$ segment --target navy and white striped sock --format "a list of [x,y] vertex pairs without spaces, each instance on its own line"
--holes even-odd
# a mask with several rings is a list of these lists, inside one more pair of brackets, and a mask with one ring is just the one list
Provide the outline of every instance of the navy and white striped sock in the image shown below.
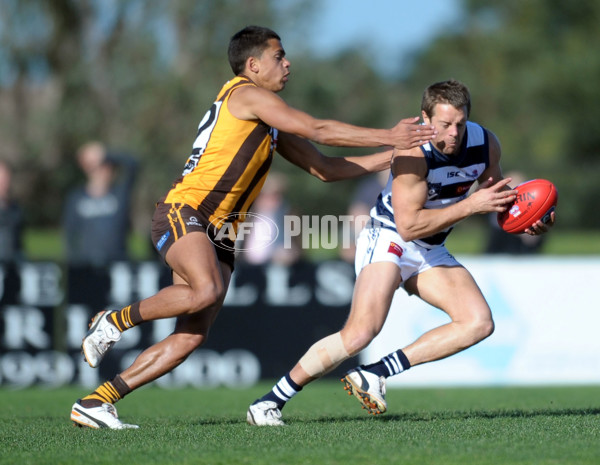
[[282,409],[285,404],[300,391],[304,388],[293,381],[288,373],[283,377],[279,381],[270,392],[255,402],[272,401],[276,403],[279,409]]
[[393,352],[386,356],[382,357],[379,361],[369,365],[360,366],[361,368],[377,375],[387,377],[398,374],[409,369],[411,367],[410,362],[400,348],[398,351]]

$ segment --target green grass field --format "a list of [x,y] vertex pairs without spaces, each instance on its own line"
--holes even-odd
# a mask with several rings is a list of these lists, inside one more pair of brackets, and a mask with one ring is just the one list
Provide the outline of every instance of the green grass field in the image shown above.
[[165,390],[153,387],[142,389],[118,404],[120,417],[126,422],[140,423],[141,429],[118,431],[74,428],[68,418],[72,402],[88,390],[71,388],[59,389],[0,390],[0,464],[128,464],[316,464],[386,464],[484,465],[489,464],[600,464],[600,387],[396,389],[388,393],[389,413],[376,417],[368,416],[354,399],[347,396],[339,382],[322,380],[309,386],[283,410],[287,427],[253,427],[245,423],[246,405],[272,386],[264,383],[247,390],[216,389],[206,390]]

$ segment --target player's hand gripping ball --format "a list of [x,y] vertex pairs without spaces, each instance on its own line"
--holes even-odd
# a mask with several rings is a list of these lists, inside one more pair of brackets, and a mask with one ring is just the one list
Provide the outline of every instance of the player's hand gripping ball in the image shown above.
[[513,234],[521,234],[539,220],[545,223],[549,223],[551,212],[555,209],[558,199],[557,189],[552,182],[542,179],[535,179],[523,183],[514,188],[518,193],[515,200],[506,211],[498,214],[498,224],[505,232]]

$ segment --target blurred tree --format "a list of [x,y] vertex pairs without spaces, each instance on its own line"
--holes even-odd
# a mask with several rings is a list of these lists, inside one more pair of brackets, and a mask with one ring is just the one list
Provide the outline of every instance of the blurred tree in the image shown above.
[[415,58],[415,66],[408,80],[409,93],[418,95],[428,83],[453,77],[468,83],[474,101],[472,118],[489,127],[498,135],[503,146],[503,166],[507,169],[518,169],[532,177],[546,177],[556,182],[560,195],[559,203],[569,207],[560,209],[559,228],[600,228],[600,218],[595,212],[597,202],[589,200],[600,198],[600,160],[596,154],[600,145],[600,120],[598,106],[591,103],[600,101],[600,55],[597,51],[600,47],[597,20],[600,16],[600,2],[593,0],[566,2],[558,0],[504,0],[500,1],[465,0],[465,20],[461,30],[442,35],[421,55]]
[[[390,127],[400,118],[418,113],[422,89],[433,81],[456,77],[470,85],[474,101],[473,118],[494,130],[502,140],[505,167],[556,181],[563,205],[559,227],[599,227],[600,220],[590,199],[600,197],[600,162],[595,154],[598,145],[600,118],[596,118],[600,72],[599,36],[595,22],[600,15],[600,3],[595,0],[568,2],[557,0],[464,0],[465,20],[460,30],[441,31],[439,39],[410,60],[414,68],[394,81],[377,76],[365,50],[345,50],[333,59],[317,61],[305,52],[302,27],[319,11],[315,0],[174,0],[167,2],[156,0],[0,0],[0,106],[2,155],[20,167],[20,198],[24,199],[30,225],[57,226],[64,192],[79,176],[73,157],[77,146],[88,139],[98,139],[138,155],[144,161],[135,204],[138,230],[146,232],[154,202],[180,172],[200,120],[223,82],[231,76],[225,52],[230,35],[247,24],[263,24],[280,32],[292,65],[291,83],[281,96],[294,105],[315,115],[373,127]],[[305,212],[336,214],[344,212],[354,184],[349,181],[327,186],[278,161],[274,168],[289,171],[291,201]],[[325,154],[348,153],[347,149],[321,148]]]
[[0,10],[0,115],[5,122],[0,129],[5,157],[27,166],[22,188],[30,219],[36,226],[56,226],[62,206],[63,193],[79,176],[73,159],[76,148],[87,139],[102,140],[110,147],[126,149],[138,155],[144,162],[144,172],[138,185],[137,222],[148,223],[153,204],[180,172],[189,153],[198,124],[220,87],[232,75],[227,60],[227,45],[231,35],[249,23],[273,27],[284,37],[288,25],[310,13],[311,0],[297,0],[286,5],[266,0],[176,0],[169,2],[154,0],[105,1],[101,0],[3,0]]

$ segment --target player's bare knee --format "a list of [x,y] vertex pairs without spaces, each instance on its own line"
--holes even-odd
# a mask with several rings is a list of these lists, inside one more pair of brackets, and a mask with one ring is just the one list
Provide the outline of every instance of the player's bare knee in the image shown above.
[[203,334],[194,334],[196,335],[191,335],[187,342],[187,346],[190,352],[191,353],[205,343],[207,339],[207,335]]
[[485,334],[484,338],[488,337],[493,333],[495,329],[495,325],[492,319],[488,319],[484,322],[483,326],[483,330]]
[[367,328],[362,328],[356,331],[348,332],[342,331],[344,342],[346,349],[350,356],[354,356],[368,346],[378,333]]
[[193,291],[191,298],[190,310],[189,313],[195,313],[208,308],[218,307],[223,304],[225,297],[225,290],[223,286],[210,284],[204,286],[200,289]]
[[495,327],[492,319],[489,318],[482,319],[476,320],[471,323],[470,328],[473,338],[478,342],[490,336],[493,332]]

